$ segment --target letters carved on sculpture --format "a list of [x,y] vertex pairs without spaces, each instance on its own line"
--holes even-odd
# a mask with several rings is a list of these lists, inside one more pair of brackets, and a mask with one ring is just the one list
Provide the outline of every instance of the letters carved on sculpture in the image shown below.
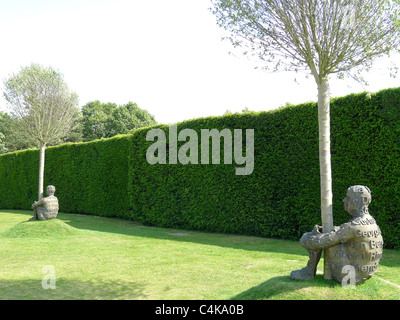
[[343,199],[345,209],[353,218],[348,222],[334,228],[333,232],[323,233],[321,226],[315,226],[312,232],[305,233],[300,240],[300,244],[309,251],[309,260],[306,268],[291,272],[291,278],[298,280],[309,280],[314,278],[319,260],[323,249],[330,249],[325,251],[326,257],[333,281],[334,280],[341,283],[346,274],[341,272],[345,266],[350,266],[354,267],[355,273],[355,283],[360,284],[371,277],[377,270],[383,251],[383,240],[380,229],[375,220],[368,212],[368,206],[371,201],[371,192],[367,187],[357,185],[349,188],[345,199]]

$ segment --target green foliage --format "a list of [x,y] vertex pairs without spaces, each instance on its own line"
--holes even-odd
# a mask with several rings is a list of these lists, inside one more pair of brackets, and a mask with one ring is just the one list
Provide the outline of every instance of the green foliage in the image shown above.
[[[236,163],[215,165],[197,164],[149,164],[146,159],[147,148],[154,142],[145,141],[149,129],[160,128],[165,132],[168,141],[169,130],[167,125],[160,125],[138,129],[131,134],[84,143],[68,144],[47,148],[45,185],[52,184],[57,188],[61,211],[120,217],[139,221],[150,225],[216,232],[231,233],[297,240],[303,233],[311,230],[314,224],[321,224],[317,104],[312,102],[294,106],[290,105],[271,112],[255,112],[197,119],[178,123],[178,131],[187,128],[195,130],[200,138],[200,129],[255,129],[254,151],[255,162],[253,174],[246,176],[235,175]],[[367,185],[372,191],[371,213],[376,219],[383,233],[386,247],[400,248],[400,219],[397,208],[400,201],[400,105],[400,88],[384,90],[373,94],[361,93],[331,100],[333,200],[334,224],[339,225],[349,220],[349,216],[345,213],[342,201],[349,186],[359,184]],[[29,209],[36,196],[36,181],[39,157],[37,149],[0,155],[0,208],[19,209]],[[186,142],[178,142],[178,148]]]
[[[0,112],[0,154],[33,148],[37,147],[38,143],[31,136],[27,136],[18,128],[24,124],[18,119],[6,113]],[[73,142],[82,142],[82,125],[80,120],[82,116],[80,112],[78,112],[73,116],[77,119],[73,121],[71,130],[59,141],[54,142],[50,145],[56,145],[60,143]]]
[[[84,143],[70,143],[53,147],[48,147],[46,151],[45,186],[51,184],[56,186],[56,195],[59,199],[60,210],[64,212],[92,214],[107,216],[127,217],[128,206],[127,183],[129,139],[125,136],[117,136],[113,138]],[[29,150],[1,155],[0,160],[0,191],[3,195],[0,200],[0,208],[17,208],[30,209],[32,203],[36,200],[37,195],[36,191],[37,183],[39,156],[38,150]]]
[[19,150],[32,148],[37,146],[37,142],[36,142],[30,137],[26,137],[21,130],[18,130],[18,127],[22,125],[19,120],[14,117],[10,116],[9,114],[0,112],[0,136],[2,136],[1,143],[3,145],[2,149],[0,146],[0,154],[4,153],[17,151]]
[[70,144],[47,149],[47,161],[46,174],[48,177],[48,182],[44,185],[52,184],[56,186],[59,198],[60,206],[64,212],[93,214],[107,216],[114,216],[125,217],[129,206],[127,191],[127,178],[128,166],[127,159],[129,147],[127,137],[123,136],[117,136],[113,138],[88,143]]
[[5,137],[3,133],[1,131],[0,134],[0,154],[5,153],[8,151],[8,150],[5,143]]
[[[195,129],[200,137],[200,129],[211,129],[238,128],[255,130],[255,159],[254,172],[248,176],[235,176],[236,164],[204,165],[179,165],[149,165],[146,160],[146,150],[153,142],[146,142],[147,129],[138,131],[132,136],[131,177],[133,189],[131,194],[135,218],[144,223],[165,227],[174,227],[216,232],[222,232],[296,239],[305,231],[320,221],[319,204],[319,184],[317,110],[315,104],[306,104],[301,106],[270,112],[236,114],[223,117],[213,117],[188,121],[178,124],[178,132],[186,128]],[[162,127],[168,138],[168,126]]]
[[45,67],[37,64],[33,64],[27,67],[23,67],[18,73],[11,75],[4,82],[4,88],[3,95],[6,100],[15,119],[18,119],[18,125],[14,128],[27,138],[33,139],[39,144],[43,146],[59,143],[62,138],[71,130],[74,121],[76,117],[78,101],[78,96],[68,88],[62,74],[50,67]]
[[[67,133],[65,137],[62,138],[62,143],[74,142],[74,143],[83,141],[83,126],[82,119],[83,117],[81,112],[77,112],[74,116],[73,122],[72,123],[71,130]],[[57,144],[52,144],[55,145]]]
[[[340,79],[349,76],[365,82],[362,73],[371,69],[373,60],[394,51],[399,51],[400,37],[400,22],[399,18],[400,6],[400,0],[355,0],[333,1],[320,0],[306,1],[302,0],[280,1],[268,1],[267,4],[257,0],[212,0],[213,7],[212,12],[216,18],[217,25],[224,29],[225,39],[229,40],[234,48],[240,48],[245,56],[250,55],[259,59],[262,68],[274,71],[282,70],[289,71],[297,71],[306,70],[312,74],[318,83],[326,76],[336,73]],[[392,69],[389,74],[396,74],[396,68]]]
[[82,112],[83,118],[82,120],[84,129],[83,132],[85,139],[85,141],[89,141],[102,138],[109,137],[109,134],[107,130],[107,126],[108,122],[113,110],[117,109],[117,105],[112,103],[102,103],[97,100],[89,103],[82,107]]
[[119,106],[113,103],[101,103],[99,100],[88,103],[82,107],[82,120],[84,141],[89,141],[102,138],[109,138],[119,134],[127,134],[133,129],[156,124],[155,118],[146,111],[139,108],[136,103],[130,102],[125,105]]
[[[149,165],[146,160],[146,150],[154,142],[146,142],[147,129],[136,131],[132,138],[130,173],[133,218],[147,224],[159,226],[241,234],[297,240],[303,233],[311,230],[314,224],[321,224],[317,103],[305,103],[297,106],[287,106],[271,112],[237,114],[186,121],[178,124],[178,131],[187,128],[195,129],[200,137],[200,129],[213,128],[220,130],[226,128],[233,129],[238,128],[255,130],[255,159],[254,172],[248,176],[236,176],[234,169],[237,165],[203,165],[161,164]],[[367,185],[373,191],[373,201],[369,209],[380,225],[387,247],[400,247],[400,221],[396,206],[400,199],[399,167],[400,159],[400,100],[400,89],[391,89],[372,94],[361,93],[333,99],[331,104],[332,126],[332,161],[334,201],[334,222],[336,226],[349,220],[349,216],[344,210],[342,201],[349,186],[359,184]],[[168,142],[168,126],[159,126],[166,134]],[[184,143],[178,141],[178,147]]]
[[0,156],[0,179],[1,183],[0,188],[1,195],[0,199],[1,207],[3,208],[18,209],[23,208],[30,209],[33,202],[37,194],[37,179],[39,172],[39,154],[38,150],[32,150],[27,150],[10,153]]
[[139,108],[136,103],[128,102],[128,104],[119,107],[113,112],[112,116],[112,120],[110,126],[111,131],[113,135],[120,134],[126,134],[135,129],[139,128],[153,125],[157,124],[154,117],[144,110]]

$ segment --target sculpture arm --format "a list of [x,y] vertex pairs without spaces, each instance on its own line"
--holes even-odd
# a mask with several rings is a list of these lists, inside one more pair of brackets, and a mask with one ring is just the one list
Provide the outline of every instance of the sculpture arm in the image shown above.
[[331,247],[340,243],[345,243],[353,237],[353,232],[351,226],[350,228],[350,223],[345,223],[339,227],[335,227],[335,229],[328,233],[319,233],[317,226],[314,228],[313,232],[305,233],[300,240],[301,245],[306,248],[310,250],[319,250]]
[[32,209],[34,209],[39,206],[43,206],[45,203],[46,202],[42,199],[38,201],[37,201],[32,204]]

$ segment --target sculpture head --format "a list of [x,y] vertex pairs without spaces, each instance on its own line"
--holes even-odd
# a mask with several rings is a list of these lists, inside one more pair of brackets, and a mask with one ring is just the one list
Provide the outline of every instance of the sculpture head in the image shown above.
[[364,214],[368,213],[368,205],[372,202],[371,192],[368,187],[359,185],[355,185],[348,188],[346,196],[343,200],[345,211],[349,213],[352,217],[361,216]]
[[47,185],[46,194],[49,196],[53,196],[55,192],[55,187],[53,185],[49,185],[48,187]]

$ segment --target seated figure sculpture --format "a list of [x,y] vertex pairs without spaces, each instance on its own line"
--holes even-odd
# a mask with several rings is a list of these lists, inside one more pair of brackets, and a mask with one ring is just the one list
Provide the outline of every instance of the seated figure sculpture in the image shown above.
[[357,285],[372,277],[376,271],[383,251],[383,240],[380,229],[376,223],[375,219],[369,214],[368,207],[371,201],[371,191],[365,186],[356,185],[348,188],[346,196],[343,200],[345,211],[351,215],[352,219],[338,227],[335,227],[333,231],[328,233],[322,233],[322,227],[316,225],[312,232],[305,233],[300,240],[300,244],[309,251],[309,260],[306,267],[302,269],[294,271],[290,275],[292,279],[299,280],[309,280],[315,277],[317,266],[321,256],[322,250],[326,249],[325,254],[332,279],[340,283],[347,273],[342,273],[344,267],[351,266],[355,272],[355,284]]
[[55,187],[51,185],[49,185],[46,190],[47,196],[38,201],[37,201],[32,204],[32,208],[34,211],[34,217],[30,219],[32,220],[36,220],[37,219],[42,220],[46,220],[56,218],[58,213],[59,207],[58,201],[57,197],[54,196],[55,191]]

